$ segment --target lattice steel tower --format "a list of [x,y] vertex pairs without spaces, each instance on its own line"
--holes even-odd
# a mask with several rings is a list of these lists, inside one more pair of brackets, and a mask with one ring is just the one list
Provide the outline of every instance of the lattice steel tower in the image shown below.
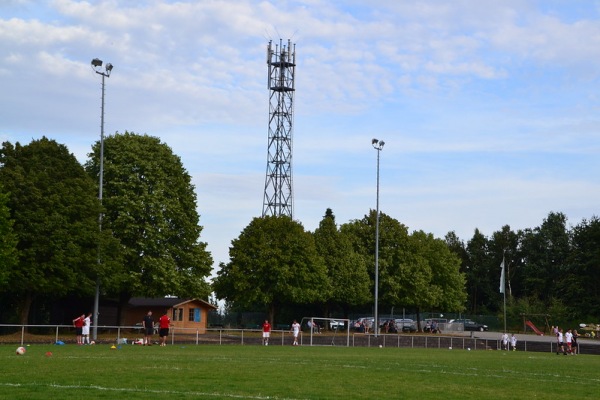
[[295,48],[288,39],[287,46],[280,40],[279,46],[269,41],[267,51],[269,103],[268,154],[262,215],[286,215],[293,218],[292,141],[293,121],[293,101],[295,89],[294,81],[295,73]]

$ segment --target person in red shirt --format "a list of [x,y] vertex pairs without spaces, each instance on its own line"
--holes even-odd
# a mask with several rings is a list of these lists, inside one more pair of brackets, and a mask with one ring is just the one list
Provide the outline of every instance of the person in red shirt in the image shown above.
[[167,338],[169,332],[170,322],[171,321],[167,314],[166,310],[165,312],[159,319],[159,328],[160,346],[166,346],[166,342]]
[[78,346],[83,344],[83,338],[82,334],[85,317],[84,313],[82,315],[74,319],[73,320],[73,326],[74,326],[76,330],[77,342]]
[[264,320],[266,321],[263,324],[263,344],[266,346],[268,346],[269,338],[270,336],[271,326],[268,320]]

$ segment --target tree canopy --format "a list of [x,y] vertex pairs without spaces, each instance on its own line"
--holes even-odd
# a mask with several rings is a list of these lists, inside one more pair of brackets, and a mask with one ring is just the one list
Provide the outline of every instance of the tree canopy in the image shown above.
[[[199,224],[199,215],[196,208],[196,195],[189,175],[182,165],[180,158],[165,144],[155,137],[127,132],[106,137],[104,141],[104,178],[103,201],[104,210],[103,227],[110,230],[120,243],[124,264],[128,273],[120,288],[122,295],[154,296],[175,295],[182,297],[208,298],[209,287],[205,279],[210,273],[212,266],[212,258],[206,248],[206,243],[199,241],[202,228]],[[96,142],[86,166],[89,175],[97,180],[99,173],[99,161],[100,143]]]
[[[407,307],[417,309],[434,309],[460,311],[463,309],[466,296],[464,290],[464,275],[459,271],[460,260],[443,241],[423,232],[416,232],[409,236],[407,228],[396,220],[381,212],[379,234],[379,291],[382,305]],[[372,209],[370,214],[359,220],[343,225],[342,230],[352,236],[355,249],[371,260],[374,260],[376,212]],[[372,276],[375,272],[373,267],[369,270]]]
[[9,282],[9,277],[10,271],[17,265],[17,238],[13,231],[13,222],[10,218],[10,210],[7,205],[10,197],[3,191],[0,184],[0,290],[6,287]]
[[283,304],[305,304],[324,301],[331,290],[324,261],[318,254],[313,237],[310,233],[306,232],[301,224],[286,216],[266,216],[259,218],[254,218],[237,239],[233,240],[229,251],[230,261],[226,264],[221,264],[213,285],[217,297],[233,303],[238,306],[263,306],[269,313],[269,318],[274,321],[276,309]]
[[339,231],[335,221],[335,217],[331,209],[327,209],[325,214],[314,234],[318,254],[324,259],[332,290],[328,300],[329,306],[341,306],[347,318],[350,307],[365,304],[372,298],[370,290],[371,284],[368,272],[366,257],[354,251],[350,238],[345,234]]
[[97,218],[100,210],[94,183],[66,147],[46,138],[42,138],[27,145],[4,143],[0,155],[0,183],[9,194],[8,204],[14,224],[13,229],[18,241],[18,264],[8,272],[10,284],[8,291],[17,302],[21,322],[26,324],[30,306],[36,296],[55,298],[74,292],[81,294],[92,293],[95,286],[93,278],[97,272],[96,261],[99,234]]

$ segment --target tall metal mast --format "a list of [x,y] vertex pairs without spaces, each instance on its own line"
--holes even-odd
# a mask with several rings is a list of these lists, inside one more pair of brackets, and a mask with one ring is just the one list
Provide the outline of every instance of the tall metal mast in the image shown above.
[[268,153],[262,216],[271,215],[275,216],[286,215],[293,218],[292,152],[293,109],[295,66],[295,47],[288,39],[287,46],[280,40],[279,46],[269,41],[267,52],[269,102]]

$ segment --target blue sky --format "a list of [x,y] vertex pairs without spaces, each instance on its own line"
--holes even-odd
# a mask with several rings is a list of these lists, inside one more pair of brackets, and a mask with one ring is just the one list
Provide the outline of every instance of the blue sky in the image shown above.
[[66,145],[83,162],[100,132],[100,77],[91,70],[90,60],[97,57],[115,66],[107,82],[105,133],[131,131],[159,137],[181,158],[195,185],[203,234],[216,263],[228,261],[228,246],[262,209],[267,153],[268,107],[266,48],[269,40],[292,39],[297,53],[293,170],[296,219],[312,232],[330,207],[340,224],[366,215],[376,204],[376,152],[371,146],[372,137],[387,142],[381,154],[380,209],[414,230],[423,230],[441,238],[452,229],[466,242],[478,227],[487,237],[508,223],[514,230],[539,226],[550,211],[564,212],[572,225],[599,214],[600,184],[600,1],[467,0],[445,1],[179,1],[45,1],[7,0],[0,2],[0,140],[25,144],[44,135]]

